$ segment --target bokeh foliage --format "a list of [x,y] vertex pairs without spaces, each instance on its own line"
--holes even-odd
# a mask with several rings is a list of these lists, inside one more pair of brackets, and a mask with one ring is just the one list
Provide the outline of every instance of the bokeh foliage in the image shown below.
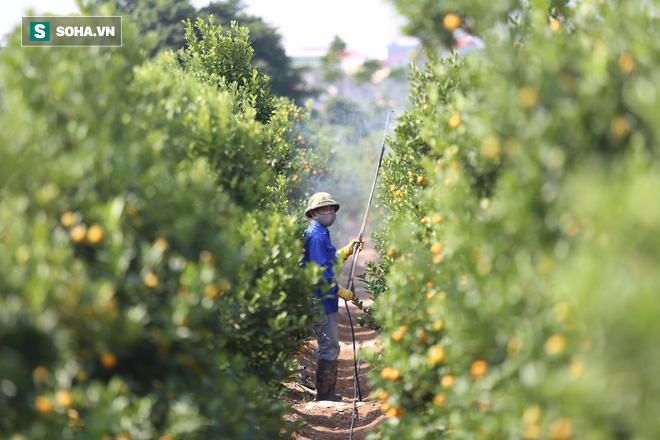
[[[180,67],[171,51],[150,62],[133,26],[125,24],[123,48],[22,48],[18,31],[0,55],[0,127],[2,131],[0,219],[0,430],[13,438],[47,439],[60,438],[202,438],[269,439],[286,437],[293,426],[281,420],[286,409],[277,399],[281,381],[293,374],[293,355],[304,343],[312,317],[307,298],[319,275],[315,267],[301,268],[299,218],[301,195],[311,176],[293,176],[305,160],[317,164],[299,131],[306,112],[286,100],[267,96],[268,89],[260,82],[259,95],[270,102],[267,124],[257,121],[260,99],[254,96],[254,75],[235,82],[202,65]],[[214,53],[220,63],[246,49],[244,29],[236,28],[236,34],[220,41],[226,53]],[[210,55],[192,44],[187,53],[192,58]]]
[[660,433],[657,371],[660,366],[658,345],[660,310],[653,294],[660,282],[658,275],[660,233],[658,137],[660,54],[656,6],[649,3],[605,1],[566,2],[456,1],[394,0],[400,11],[409,18],[409,28],[432,48],[450,44],[455,36],[445,25],[445,16],[485,41],[484,51],[464,58],[456,54],[434,59],[421,71],[414,69],[411,102],[415,107],[400,118],[381,180],[381,202],[390,208],[386,224],[374,237],[384,260],[370,270],[368,289],[376,299],[372,319],[382,328],[383,344],[379,371],[371,378],[390,418],[378,439],[434,439],[447,434],[455,438],[593,439],[656,438]]

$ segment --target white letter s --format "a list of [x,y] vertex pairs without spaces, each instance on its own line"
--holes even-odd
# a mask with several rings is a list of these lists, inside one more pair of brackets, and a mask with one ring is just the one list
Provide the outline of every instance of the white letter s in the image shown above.
[[41,39],[45,38],[45,25],[41,24],[37,24],[34,28],[35,30],[35,34],[36,38]]

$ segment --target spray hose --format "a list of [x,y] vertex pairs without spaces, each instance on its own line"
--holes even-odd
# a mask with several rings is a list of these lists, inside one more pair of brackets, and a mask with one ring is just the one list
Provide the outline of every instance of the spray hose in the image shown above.
[[[387,131],[389,124],[389,119],[390,115],[394,110],[388,111],[381,149],[376,171],[371,190],[363,221],[359,232],[358,239],[361,243],[363,237],[379,174],[385,150],[385,143]],[[356,343],[354,329],[352,320],[348,305],[348,301],[345,301],[346,309],[350,324],[351,330],[353,349],[354,371],[354,384],[355,392],[354,401],[356,398],[362,401],[362,397],[359,382],[359,372]],[[353,250],[351,267],[349,273],[346,289],[351,290],[355,295],[354,279],[355,271],[361,247],[358,242]],[[353,426],[351,425],[351,435]],[[354,412],[353,418],[355,415],[355,405]]]

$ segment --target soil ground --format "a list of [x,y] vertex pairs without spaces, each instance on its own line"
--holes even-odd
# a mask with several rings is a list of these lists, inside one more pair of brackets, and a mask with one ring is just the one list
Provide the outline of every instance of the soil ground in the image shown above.
[[[285,401],[294,411],[286,417],[289,421],[304,420],[307,426],[292,435],[293,440],[311,439],[316,440],[348,440],[353,420],[354,381],[353,346],[349,319],[344,302],[340,298],[339,319],[339,336],[341,349],[340,353],[338,377],[336,392],[342,396],[343,402],[316,402],[312,396],[295,383],[283,384],[289,389]],[[358,326],[355,320],[361,311],[350,302],[349,308],[354,327],[356,344],[360,361],[359,378],[362,401],[356,401],[356,418],[353,425],[352,440],[364,440],[368,432],[373,432],[378,424],[386,419],[385,415],[380,411],[381,401],[370,399],[371,390],[367,377],[372,368],[360,354],[367,350],[379,350],[378,333]],[[317,344],[313,341],[298,358],[299,365],[305,367],[305,372],[310,374],[313,384],[316,359],[315,350]],[[378,255],[368,241],[359,256],[356,274],[363,273],[366,266],[366,261],[374,261],[378,259]],[[372,302],[367,297],[362,283],[355,279],[356,295],[368,305]],[[338,281],[341,286],[345,286],[351,262],[349,258]]]

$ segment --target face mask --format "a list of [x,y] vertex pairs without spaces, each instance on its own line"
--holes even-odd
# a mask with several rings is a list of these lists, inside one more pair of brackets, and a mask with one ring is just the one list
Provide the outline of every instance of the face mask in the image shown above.
[[319,213],[316,214],[316,218],[315,220],[325,227],[327,227],[331,226],[334,222],[336,218],[336,213],[333,211],[326,213],[323,214]]

